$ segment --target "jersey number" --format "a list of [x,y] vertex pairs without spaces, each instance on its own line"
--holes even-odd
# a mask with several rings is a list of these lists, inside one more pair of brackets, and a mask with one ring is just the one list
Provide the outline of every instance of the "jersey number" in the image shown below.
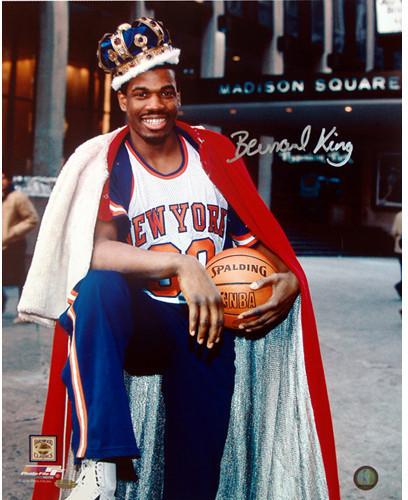
[[[153,294],[158,297],[177,297],[180,292],[180,290],[177,277],[172,277],[159,280],[149,280],[147,284],[147,289]],[[215,254],[215,246],[213,241],[209,238],[193,240],[185,252],[186,255],[195,256],[204,267],[207,263]],[[160,244],[153,245],[148,249],[154,251],[177,253],[181,254],[182,252],[178,247],[171,243]]]

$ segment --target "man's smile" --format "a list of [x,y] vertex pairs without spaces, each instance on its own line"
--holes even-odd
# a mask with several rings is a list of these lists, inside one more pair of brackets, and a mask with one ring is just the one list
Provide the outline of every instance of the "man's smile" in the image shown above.
[[146,127],[150,130],[154,131],[158,131],[163,129],[166,127],[167,123],[167,117],[163,116],[146,116],[141,118],[141,120]]

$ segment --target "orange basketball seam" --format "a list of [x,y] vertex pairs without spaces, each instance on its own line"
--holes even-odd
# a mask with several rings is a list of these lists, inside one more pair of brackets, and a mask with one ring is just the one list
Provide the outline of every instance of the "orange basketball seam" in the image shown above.
[[231,285],[248,285],[252,283],[254,281],[249,281],[251,282],[235,282],[217,283],[218,282],[214,283],[218,286]]

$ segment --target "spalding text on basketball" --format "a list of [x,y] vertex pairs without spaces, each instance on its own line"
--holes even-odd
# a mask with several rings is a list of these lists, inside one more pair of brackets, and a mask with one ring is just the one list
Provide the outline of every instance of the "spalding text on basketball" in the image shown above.
[[254,264],[226,264],[224,265],[216,265],[212,267],[211,272],[211,278],[226,272],[235,271],[246,271],[255,273],[259,273],[263,277],[267,277],[267,270],[266,266],[262,265]]

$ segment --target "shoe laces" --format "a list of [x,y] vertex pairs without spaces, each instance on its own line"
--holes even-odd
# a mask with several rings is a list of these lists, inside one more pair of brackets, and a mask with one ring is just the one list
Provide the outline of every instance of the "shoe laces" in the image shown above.
[[99,475],[100,475],[102,471],[99,471],[100,467],[98,467],[99,463],[93,460],[83,460],[82,464],[81,465],[81,470],[79,480],[78,478],[78,483],[84,484],[87,475],[90,468],[94,468],[95,476],[95,481],[98,487],[100,487],[100,479]]

